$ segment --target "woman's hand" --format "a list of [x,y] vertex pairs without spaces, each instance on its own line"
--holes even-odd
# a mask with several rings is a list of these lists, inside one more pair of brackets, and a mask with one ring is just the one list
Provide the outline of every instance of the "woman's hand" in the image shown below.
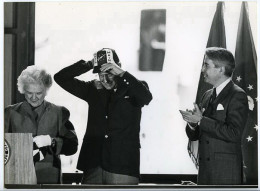
[[35,142],[38,148],[44,147],[46,146],[50,146],[51,144],[51,137],[48,135],[41,135],[37,136],[33,138],[33,142]]

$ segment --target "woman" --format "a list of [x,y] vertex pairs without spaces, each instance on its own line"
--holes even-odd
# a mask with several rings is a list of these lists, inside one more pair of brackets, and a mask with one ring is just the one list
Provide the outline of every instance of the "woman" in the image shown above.
[[[78,144],[78,140],[72,124],[69,120],[70,113],[65,107],[57,106],[49,102],[45,101],[45,97],[52,84],[52,80],[51,75],[35,66],[30,66],[23,70],[18,79],[18,83],[17,83],[19,92],[25,96],[25,101],[5,108],[5,133],[32,133],[33,137],[34,145],[40,152],[33,152],[35,163],[36,175],[38,184],[54,184],[61,183],[62,178],[61,175],[61,165],[60,154],[69,155],[76,153]],[[40,153],[39,157],[35,156]]]

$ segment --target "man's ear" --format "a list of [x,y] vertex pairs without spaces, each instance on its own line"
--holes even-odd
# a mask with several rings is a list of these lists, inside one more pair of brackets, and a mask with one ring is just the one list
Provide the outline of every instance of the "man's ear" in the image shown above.
[[223,74],[224,76],[225,72],[225,67],[223,66],[219,68],[221,69],[220,70],[221,74]]

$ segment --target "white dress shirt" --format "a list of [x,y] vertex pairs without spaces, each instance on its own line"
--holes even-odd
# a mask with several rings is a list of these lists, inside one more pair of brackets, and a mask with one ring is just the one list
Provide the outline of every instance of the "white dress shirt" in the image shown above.
[[216,98],[219,94],[224,88],[231,80],[231,78],[228,78],[227,80],[222,83],[217,87],[215,87],[216,89]]

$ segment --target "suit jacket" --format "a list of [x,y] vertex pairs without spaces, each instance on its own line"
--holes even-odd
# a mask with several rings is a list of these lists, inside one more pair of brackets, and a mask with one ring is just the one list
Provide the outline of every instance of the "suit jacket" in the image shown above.
[[74,78],[92,69],[92,64],[81,59],[80,61],[63,69],[54,76],[55,81],[64,89],[74,95],[86,101],[89,106],[87,127],[80,153],[77,166],[78,169],[84,171],[99,166],[108,171],[114,173],[129,175],[139,177],[140,153],[140,142],[139,138],[141,114],[141,108],[149,103],[153,99],[146,83],[138,80],[128,72],[124,73],[123,77],[117,77],[117,88],[114,93],[113,89],[111,93],[102,86],[99,81],[90,81],[86,82]]
[[43,160],[35,163],[36,175],[38,184],[54,184],[61,183],[62,178],[61,175],[61,167],[60,154],[69,155],[76,153],[78,144],[78,140],[72,124],[69,120],[69,111],[64,107],[57,106],[44,100],[44,109],[42,114],[39,119],[36,123],[33,112],[29,103],[25,101],[14,105],[8,106],[5,110],[5,133],[32,133],[33,137],[39,135],[48,135],[56,140],[56,145],[55,149],[50,146],[47,148],[47,152]]
[[209,90],[203,95],[200,107],[204,110],[203,117],[195,131],[191,130],[187,124],[186,133],[191,141],[199,140],[199,161],[198,184],[217,185],[228,185],[242,184],[242,161],[241,140],[244,128],[247,120],[248,112],[248,101],[247,96],[243,90],[231,81],[224,88],[213,102],[212,104],[208,104],[213,90]]

